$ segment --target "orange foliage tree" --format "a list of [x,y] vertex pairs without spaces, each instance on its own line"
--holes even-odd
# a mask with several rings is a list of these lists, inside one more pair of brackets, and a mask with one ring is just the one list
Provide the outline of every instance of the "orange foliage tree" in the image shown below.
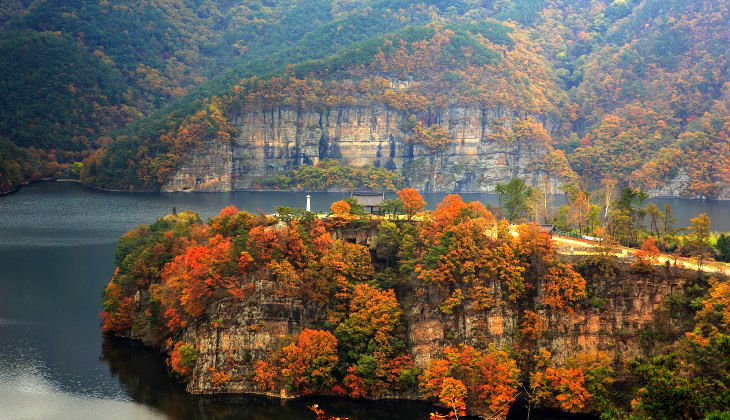
[[466,403],[474,412],[483,415],[497,417],[505,417],[510,405],[517,397],[519,384],[519,370],[516,366],[516,362],[507,355],[504,351],[495,349],[482,352],[468,346],[462,346],[458,348],[450,347],[444,348],[444,359],[432,359],[420,379],[420,388],[423,396],[430,398],[440,398],[447,386],[456,384],[446,379],[459,380],[466,389]]
[[252,288],[252,284],[244,279],[239,271],[239,265],[231,251],[231,238],[225,238],[219,234],[208,239],[207,245],[197,245],[189,246],[182,255],[176,257],[166,265],[162,274],[162,283],[151,287],[153,293],[163,305],[169,329],[183,328],[187,324],[186,317],[197,318],[202,315],[219,291],[225,291],[231,296],[241,299],[245,298]]
[[422,196],[416,189],[410,188],[405,188],[396,192],[403,205],[403,210],[406,214],[410,221],[414,215],[425,208],[426,203]]
[[632,264],[632,267],[638,270],[643,271],[650,269],[657,264],[660,252],[656,245],[653,237],[647,237],[638,250],[633,253],[635,258]]
[[295,342],[283,348],[281,362],[283,367],[281,371],[284,380],[292,389],[303,394],[309,394],[329,391],[336,381],[332,371],[338,363],[337,348],[337,340],[332,334],[326,331],[319,330],[303,329]]
[[582,276],[574,271],[571,266],[563,263],[558,263],[550,268],[547,274],[543,294],[542,303],[549,308],[553,310],[562,310],[571,313],[575,304],[586,298],[586,283]]
[[180,375],[186,376],[190,374],[196,363],[197,359],[197,352],[195,348],[192,344],[181,341],[175,343],[170,355],[169,363],[173,371]]
[[345,226],[355,219],[357,217],[351,213],[351,205],[346,201],[343,200],[332,203],[331,208],[331,213],[330,222],[333,227],[338,227]]
[[555,368],[550,366],[550,354],[547,350],[541,349],[538,358],[537,369],[530,376],[531,403],[535,403],[556,408],[570,412],[584,412],[590,400],[591,395],[586,388],[586,381],[583,368],[579,367],[561,367]]
[[455,419],[458,419],[460,415],[466,415],[466,403],[467,391],[465,386],[460,380],[448,377],[443,380],[441,387],[441,392],[439,395],[439,401],[451,410],[450,413]]

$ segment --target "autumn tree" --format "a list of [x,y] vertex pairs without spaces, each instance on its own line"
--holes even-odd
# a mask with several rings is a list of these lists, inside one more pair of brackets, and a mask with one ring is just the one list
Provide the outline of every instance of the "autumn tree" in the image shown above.
[[346,200],[336,201],[337,202],[332,203],[331,208],[331,213],[330,222],[333,226],[338,227],[345,226],[355,219],[356,219],[356,215],[352,214],[352,207],[350,203]]
[[633,268],[639,271],[644,271],[651,270],[653,266],[657,264],[660,253],[655,243],[655,239],[649,236],[642,244],[640,248],[634,252],[635,261],[631,264]]
[[331,213],[336,216],[345,216],[350,214],[351,206],[347,201],[341,200],[343,201],[338,201],[334,202],[331,206]]
[[337,340],[330,332],[318,330],[304,329],[294,342],[282,349],[283,354],[281,360],[283,367],[281,371],[283,379],[294,390],[303,394],[311,394],[319,392],[328,391],[334,383],[333,370],[336,366],[338,361],[337,350]]
[[586,282],[581,275],[574,271],[570,265],[562,263],[556,263],[547,272],[544,284],[542,303],[553,311],[563,311],[568,313],[572,313],[576,304],[586,298]]
[[[510,296],[519,293],[523,284],[522,271],[506,223],[498,225],[492,216],[480,202],[464,203],[459,196],[453,195],[445,198],[430,218],[423,224],[420,234],[424,247],[420,250],[421,258],[415,268],[419,277],[427,287],[442,288],[446,293],[446,300],[442,302],[440,309],[443,313],[452,317],[456,332],[463,330],[465,319],[465,307],[470,302],[481,310],[489,308],[495,303],[492,288],[493,283],[501,284],[510,291]],[[463,298],[468,294],[471,302]]]
[[552,406],[568,412],[584,412],[591,394],[585,388],[585,379],[583,371],[579,369],[546,367],[544,370],[538,370],[531,375],[531,390],[535,403],[547,406]]
[[414,374],[417,370],[406,353],[402,337],[401,310],[393,290],[380,291],[367,284],[358,284],[353,290],[349,308],[349,316],[338,325],[334,332],[340,345],[341,361],[351,363],[343,380],[351,397],[375,397],[385,395],[386,390],[398,390],[410,386],[415,379]]
[[216,235],[208,239],[207,245],[194,245],[186,248],[184,254],[177,256],[165,266],[162,276],[162,283],[152,288],[153,295],[161,301],[165,309],[165,316],[169,328],[181,328],[187,325],[187,319],[201,317],[218,291],[227,291],[228,295],[241,299],[245,299],[252,289],[252,285],[241,275],[239,262],[233,256],[231,249],[232,242],[230,238],[225,238],[220,235]]
[[428,127],[424,127],[421,121],[418,121],[413,130],[413,142],[420,144],[433,153],[439,153],[444,152],[453,141],[447,130],[443,128],[438,124],[434,124]]
[[360,355],[380,351],[390,355],[395,349],[395,336],[400,320],[401,310],[393,290],[380,291],[364,282],[355,286],[350,300],[349,315],[336,329],[335,334],[341,346],[346,349],[349,360],[356,360]]
[[253,365],[253,375],[252,380],[258,389],[267,392],[274,391],[276,386],[281,379],[279,374],[280,370],[276,361],[257,360]]
[[134,302],[132,296],[122,296],[122,290],[121,286],[113,281],[110,281],[104,291],[103,305],[104,309],[100,315],[102,319],[102,330],[105,332],[124,332],[130,329],[132,326],[134,310]]
[[175,344],[170,354],[169,364],[174,372],[180,375],[185,376],[190,375],[196,364],[197,358],[197,351],[193,345],[189,343],[181,341],[175,342]]
[[458,420],[459,416],[462,416],[466,414],[466,405],[467,389],[461,381],[450,377],[445,377],[441,385],[441,391],[439,395],[439,401],[449,409],[452,417]]
[[412,188],[405,188],[398,191],[397,190],[397,194],[402,203],[402,207],[407,216],[410,221],[413,216],[424,208],[426,204],[424,199],[418,191]]
[[499,418],[506,416],[509,406],[516,399],[519,384],[518,380],[519,372],[514,361],[502,350],[492,349],[482,352],[468,346],[456,347],[445,347],[444,352],[444,358],[432,359],[420,379],[421,394],[428,398],[440,399],[443,394],[451,403],[458,403],[458,397],[461,393],[460,382],[466,390],[466,404],[477,414]]

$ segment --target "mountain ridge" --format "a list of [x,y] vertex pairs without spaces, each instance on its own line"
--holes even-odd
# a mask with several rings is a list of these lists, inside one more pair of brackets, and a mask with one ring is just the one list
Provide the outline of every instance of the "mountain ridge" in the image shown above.
[[[686,2],[649,0],[635,1],[496,1],[483,4],[397,1],[359,2],[321,0],[313,3],[271,1],[248,9],[249,25],[227,30],[227,48],[233,48],[233,33],[248,33],[246,27],[259,29],[243,37],[249,40],[236,60],[221,59],[224,64],[205,82],[190,85],[189,94],[180,96],[172,106],[157,107],[125,128],[94,130],[101,136],[87,139],[88,148],[79,152],[49,152],[49,159],[60,163],[51,168],[62,172],[72,161],[86,158],[83,179],[86,185],[127,190],[157,190],[164,182],[147,185],[136,180],[147,176],[136,164],[147,157],[160,160],[171,151],[159,139],[170,136],[211,101],[221,100],[253,75],[262,80],[289,74],[313,83],[325,82],[334,75],[323,73],[327,58],[348,56],[363,64],[373,60],[377,52],[363,47],[381,44],[381,40],[412,28],[461,28],[452,40],[457,53],[464,49],[478,51],[494,43],[473,28],[483,25],[505,25],[524,37],[525,53],[537,58],[546,69],[537,76],[527,72],[534,86],[556,82],[556,91],[567,99],[552,102],[561,109],[560,127],[549,132],[553,148],[563,153],[576,177],[571,178],[596,189],[607,175],[626,185],[643,188],[651,193],[700,198],[727,198],[730,181],[728,110],[730,102],[727,49],[722,48],[728,22],[728,5],[715,1]],[[437,75],[446,95],[460,96],[459,81],[448,68]],[[525,57],[512,54],[502,68],[511,84],[523,77],[512,67]],[[426,128],[438,122],[422,110],[410,111]],[[103,154],[106,181],[100,183],[90,165],[98,165]],[[193,156],[206,141],[203,136],[188,149],[173,152]],[[231,12],[216,17],[219,26],[239,15]],[[188,4],[190,10],[213,10],[208,3]],[[367,65],[355,79],[379,74]],[[427,73],[429,65],[412,61],[421,73]],[[236,1],[225,3],[228,11],[237,10]],[[511,127],[504,126],[505,136],[515,138]],[[517,94],[534,94],[526,84]],[[504,88],[494,86],[491,95],[498,96]],[[474,66],[476,70],[489,68],[487,63]],[[73,33],[73,25],[59,25]],[[236,113],[225,115],[229,123]],[[24,27],[18,22],[5,26]],[[435,110],[441,104],[428,103]],[[162,1],[158,10],[166,10]],[[690,165],[680,165],[682,158]]]

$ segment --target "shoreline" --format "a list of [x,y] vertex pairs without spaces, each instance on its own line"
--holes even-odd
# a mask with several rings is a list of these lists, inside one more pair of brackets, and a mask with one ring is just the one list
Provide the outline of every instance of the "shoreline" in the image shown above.
[[[353,191],[347,190],[299,190],[295,189],[283,190],[261,189],[248,189],[217,191],[199,191],[195,190],[179,191],[157,191],[143,190],[135,191],[101,188],[84,184],[80,179],[64,178],[44,178],[23,183],[6,192],[0,192],[0,197],[13,194],[17,192],[24,187],[32,184],[46,182],[66,182],[79,184],[85,188],[104,192],[121,193],[175,194],[206,193],[216,194],[225,193],[248,192],[285,193],[347,193]],[[730,202],[730,198],[712,198],[690,197],[659,195],[650,195],[649,199],[675,199],[708,202]],[[496,192],[472,191],[422,191],[422,193],[433,194],[491,194],[496,195]],[[396,191],[385,190],[375,192],[393,193]],[[554,195],[565,195],[563,194],[551,194]]]

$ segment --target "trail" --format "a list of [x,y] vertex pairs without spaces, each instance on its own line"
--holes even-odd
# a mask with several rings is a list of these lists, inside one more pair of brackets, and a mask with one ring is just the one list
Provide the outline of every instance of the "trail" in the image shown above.
[[[579,239],[561,237],[553,235],[552,239],[557,246],[560,253],[571,255],[588,255],[597,254],[592,249],[599,245],[597,242]],[[697,262],[687,257],[677,257],[671,254],[661,253],[658,257],[657,261],[655,265],[662,266],[668,261],[672,264],[682,268],[698,270]],[[730,264],[713,261],[705,261],[702,265],[702,271],[707,272],[718,273],[730,276]],[[625,258],[632,255],[637,249],[621,246],[616,246],[614,255],[620,258]],[[570,248],[573,249],[572,253]]]

